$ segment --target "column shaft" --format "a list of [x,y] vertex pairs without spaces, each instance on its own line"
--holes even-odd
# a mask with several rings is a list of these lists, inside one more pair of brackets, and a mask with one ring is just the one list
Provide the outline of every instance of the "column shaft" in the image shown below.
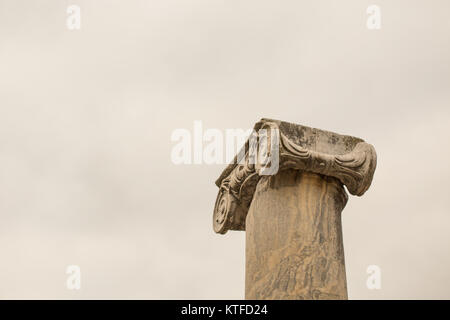
[[347,299],[347,291],[341,221],[341,213],[347,201],[347,195],[341,182],[335,178],[298,170],[284,170],[273,176],[263,176],[257,186],[246,220],[246,278],[245,293],[246,299]]

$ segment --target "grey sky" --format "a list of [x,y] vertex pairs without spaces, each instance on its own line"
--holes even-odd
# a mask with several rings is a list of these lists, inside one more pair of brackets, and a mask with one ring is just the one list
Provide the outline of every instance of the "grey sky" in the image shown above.
[[[373,1],[296,1],[250,0],[48,1],[0,0],[0,298],[59,298],[240,299],[244,297],[245,234],[231,231],[223,237],[212,232],[212,212],[217,191],[214,182],[226,165],[173,165],[170,160],[172,130],[179,128],[193,129],[193,120],[202,120],[204,128],[248,128],[264,116],[360,137],[376,147],[379,162],[371,189],[361,198],[351,197],[343,214],[343,225],[349,299],[450,298],[450,201],[448,196],[450,119],[450,3],[446,1],[378,0],[382,15],[382,30],[368,30],[366,9]],[[65,268],[73,264],[81,266],[82,286],[80,292],[67,290]],[[66,28],[66,8],[70,3],[81,6],[81,31],[71,31]],[[382,290],[368,290],[366,267],[375,264],[382,270]]]

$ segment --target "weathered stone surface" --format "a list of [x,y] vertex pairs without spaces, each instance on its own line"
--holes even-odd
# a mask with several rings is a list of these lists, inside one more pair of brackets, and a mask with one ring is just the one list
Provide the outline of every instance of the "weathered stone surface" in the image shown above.
[[262,129],[271,129],[268,150],[272,160],[276,159],[278,170],[272,175],[263,175],[269,163],[254,163],[250,152],[253,142],[247,142],[240,154],[244,156],[242,161],[237,157],[223,172],[216,183],[220,187],[213,214],[213,228],[218,233],[224,233],[230,230],[246,230],[246,299],[347,299],[347,293],[341,223],[341,212],[345,206],[348,198],[344,185],[351,194],[361,196],[370,186],[376,166],[376,153],[374,147],[358,138],[275,120],[263,119],[254,126],[255,133]]
[[263,177],[258,184],[247,218],[246,243],[246,278],[245,295],[247,299],[347,299],[346,279],[341,226],[341,212],[347,201],[347,195],[341,184],[336,178],[322,176],[318,174],[289,169],[274,176]]
[[[279,131],[279,171],[292,168],[334,177],[343,183],[351,194],[361,196],[370,186],[376,165],[376,152],[372,145],[365,142],[361,139],[317,129],[275,120],[263,119],[254,125],[255,132],[265,128],[273,128]],[[223,234],[229,230],[245,230],[245,219],[257,184],[260,178],[258,165],[249,163],[248,158],[249,145],[248,140],[244,147],[245,161],[237,161],[237,157],[223,172],[215,184],[220,188],[214,209],[213,224],[215,232]]]

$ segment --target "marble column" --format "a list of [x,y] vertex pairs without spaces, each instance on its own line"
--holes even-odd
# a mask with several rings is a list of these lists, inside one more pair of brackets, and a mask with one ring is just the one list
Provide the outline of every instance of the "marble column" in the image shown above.
[[[263,119],[254,126],[255,138],[249,139],[240,154],[223,172],[216,182],[219,189],[213,216],[213,227],[216,232],[223,234],[229,230],[246,230],[246,278],[245,299],[347,299],[347,291],[341,221],[341,213],[348,200],[344,185],[351,194],[361,196],[370,186],[376,165],[376,153],[372,146],[361,139],[276,120]],[[265,150],[270,160],[263,163],[255,161],[253,142],[261,143],[260,132],[264,132]]]

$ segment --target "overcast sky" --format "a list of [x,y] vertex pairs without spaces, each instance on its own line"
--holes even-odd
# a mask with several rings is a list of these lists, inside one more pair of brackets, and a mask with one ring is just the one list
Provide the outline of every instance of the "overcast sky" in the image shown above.
[[[256,0],[98,0],[48,1],[0,0],[0,298],[49,298],[244,299],[245,235],[243,231],[217,235],[212,231],[212,214],[218,188],[213,184],[226,165],[176,165],[171,162],[172,132],[180,127],[193,131],[194,120],[201,120],[205,129],[249,128],[264,116],[360,137],[375,146],[379,161],[371,189],[361,198],[351,196],[342,216],[349,299],[413,299],[450,298],[450,199],[449,195],[450,81],[450,2],[446,0],[423,1],[415,0],[278,1]],[[381,267],[382,289],[370,291],[366,286],[368,265]],[[74,3],[81,8],[81,30],[68,30],[66,8]],[[373,3],[381,8],[381,30],[368,30],[366,8]],[[67,290],[67,265],[78,265],[81,269],[81,290]]]

